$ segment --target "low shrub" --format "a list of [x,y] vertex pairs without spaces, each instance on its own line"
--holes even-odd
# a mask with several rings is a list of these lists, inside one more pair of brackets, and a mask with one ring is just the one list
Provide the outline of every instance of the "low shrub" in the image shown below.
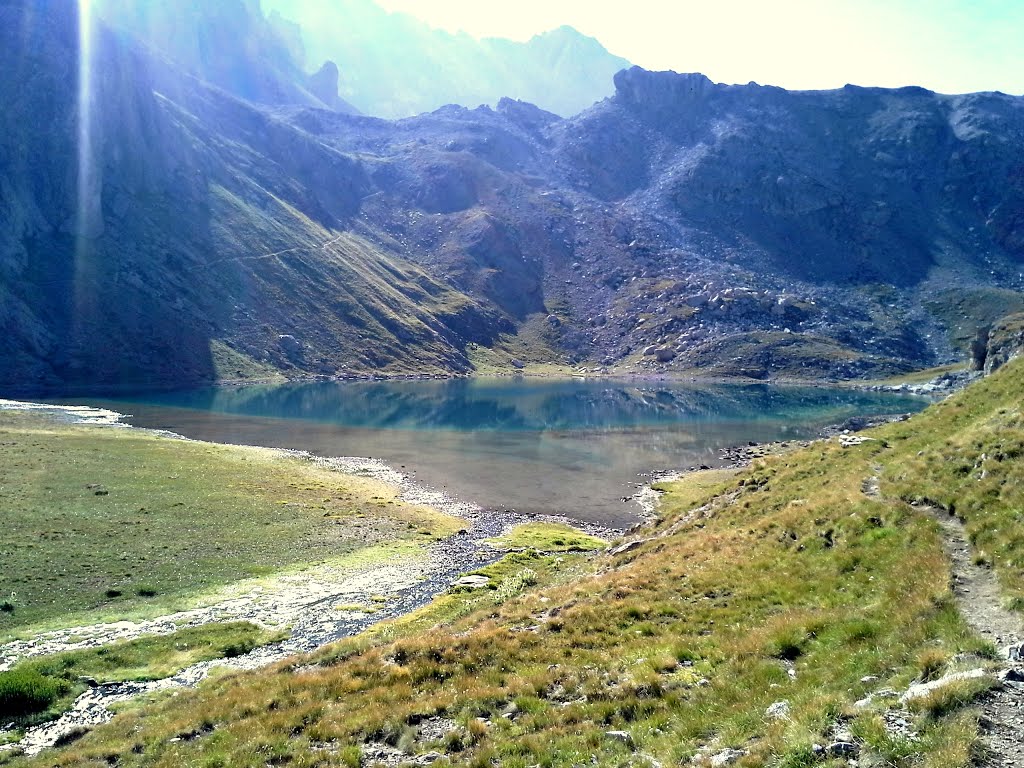
[[0,718],[19,718],[45,711],[65,692],[66,686],[60,681],[51,679],[32,669],[14,669],[0,674]]

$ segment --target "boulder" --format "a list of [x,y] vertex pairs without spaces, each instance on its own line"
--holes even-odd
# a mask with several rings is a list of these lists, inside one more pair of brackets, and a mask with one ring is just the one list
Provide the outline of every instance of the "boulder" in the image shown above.
[[685,298],[684,303],[688,306],[694,308],[699,308],[705,306],[711,297],[706,293],[701,293]]
[[963,681],[984,678],[990,674],[984,667],[970,670],[948,674],[941,678],[933,681],[912,685],[908,689],[899,699],[901,705],[913,700],[924,697],[953,683]]
[[676,358],[676,352],[672,349],[667,347],[663,347],[656,350],[655,354],[658,361],[664,363],[670,362]]
[[278,344],[281,350],[290,362],[295,363],[301,362],[304,356],[303,345],[297,338],[292,335],[285,334],[278,336]]
[[454,584],[455,587],[463,587],[473,589],[485,588],[490,584],[490,580],[488,577],[480,575],[469,575],[459,578]]
[[609,550],[608,554],[614,556],[630,552],[642,546],[648,540],[633,540],[617,546]]
[[631,734],[625,731],[615,730],[605,731],[605,735],[612,740],[620,742],[630,748],[634,748],[634,742]]

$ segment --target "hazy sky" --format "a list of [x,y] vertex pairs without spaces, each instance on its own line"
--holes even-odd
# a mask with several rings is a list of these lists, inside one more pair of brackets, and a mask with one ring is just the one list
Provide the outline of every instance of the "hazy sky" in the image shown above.
[[441,28],[482,36],[499,36],[522,40],[565,23],[599,39],[610,51],[649,69],[673,69],[680,72],[703,72],[716,81],[730,83],[756,82],[792,88],[833,88],[849,83],[886,86],[919,85],[947,93],[987,90],[1024,94],[1024,0],[764,0],[531,0],[377,0],[384,8],[407,12]]

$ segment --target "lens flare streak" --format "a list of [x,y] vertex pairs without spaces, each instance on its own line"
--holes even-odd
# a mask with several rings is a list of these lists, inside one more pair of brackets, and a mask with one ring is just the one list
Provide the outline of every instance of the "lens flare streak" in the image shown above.
[[79,61],[78,84],[78,157],[76,234],[80,237],[88,237],[94,234],[99,221],[99,195],[93,146],[93,108],[94,104],[93,69],[93,25],[92,0],[79,0]]

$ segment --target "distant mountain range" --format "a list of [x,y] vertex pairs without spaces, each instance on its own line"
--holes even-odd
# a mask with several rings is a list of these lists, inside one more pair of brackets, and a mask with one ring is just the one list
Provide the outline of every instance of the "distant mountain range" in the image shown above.
[[77,84],[77,4],[70,0],[0,1],[0,101],[0,387],[5,392],[124,386],[178,386],[239,377],[505,370],[542,362],[646,372],[705,372],[754,378],[871,376],[961,358],[978,332],[1024,304],[1024,98],[987,93],[945,97],[919,88],[792,92],[773,87],[718,85],[700,76],[626,69],[614,77],[614,95],[568,120],[512,98],[474,109],[452,106],[398,122],[341,112],[265,29],[225,39],[232,9],[254,10],[253,2],[193,3],[200,36],[152,46],[97,23],[93,45],[92,121],[83,133]]
[[611,94],[611,77],[630,63],[607,52],[600,43],[567,26],[542,34],[525,43],[496,38],[482,39],[436,30],[408,15],[386,12],[371,0],[261,0],[188,0],[94,0],[97,11],[111,25],[124,30],[194,74],[241,97],[264,104],[300,103],[388,118],[408,117],[454,103],[466,105],[495,104],[503,97],[526,100],[564,116],[573,115]]
[[263,8],[279,27],[284,19],[295,24],[295,39],[301,38],[307,67],[318,67],[324,60],[336,61],[341,70],[340,87],[342,96],[366,114],[397,119],[425,112],[453,103],[472,107],[482,104],[495,105],[502,96],[527,101],[562,116],[571,116],[612,94],[611,77],[630,63],[611,54],[596,40],[565,26],[536,36],[524,44],[500,38],[481,39],[433,29],[409,15],[386,12],[370,0],[263,0]]

